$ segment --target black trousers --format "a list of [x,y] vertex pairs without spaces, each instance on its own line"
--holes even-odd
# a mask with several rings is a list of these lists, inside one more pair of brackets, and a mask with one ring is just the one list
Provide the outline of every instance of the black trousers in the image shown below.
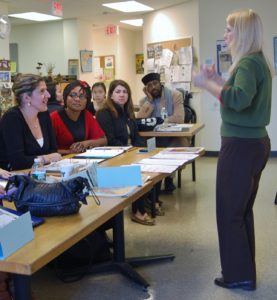
[[255,239],[254,228],[253,207],[257,192],[260,178],[269,156],[270,152],[270,139],[267,137],[259,139],[227,138],[223,136],[217,167],[216,192],[216,209],[219,245],[222,273],[223,277],[226,282],[242,281],[247,280],[256,280],[255,253]]

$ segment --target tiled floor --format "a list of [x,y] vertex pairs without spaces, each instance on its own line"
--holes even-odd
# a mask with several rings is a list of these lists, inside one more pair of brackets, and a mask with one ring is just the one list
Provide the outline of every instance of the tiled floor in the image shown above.
[[191,166],[182,172],[182,188],[175,190],[173,194],[161,196],[166,214],[165,216],[157,217],[157,224],[151,227],[137,224],[130,221],[128,209],[125,214],[126,250],[127,256],[131,256],[174,253],[177,258],[172,262],[165,262],[138,268],[137,269],[152,286],[146,291],[119,274],[113,273],[87,276],[78,282],[70,284],[64,284],[56,278],[52,271],[45,268],[33,276],[33,288],[38,300],[71,300],[76,299],[119,300],[123,299],[138,300],[142,299],[167,300],[189,299],[196,300],[215,300],[264,299],[269,300],[277,299],[277,206],[273,204],[277,188],[276,172],[277,168],[277,158],[271,158],[263,174],[255,206],[256,242],[257,250],[257,269],[258,279],[256,292],[249,292],[238,290],[227,290],[217,287],[213,283],[214,278],[220,275],[220,270],[217,237],[215,217],[215,178],[216,158],[203,157],[196,162],[197,182],[191,182]]

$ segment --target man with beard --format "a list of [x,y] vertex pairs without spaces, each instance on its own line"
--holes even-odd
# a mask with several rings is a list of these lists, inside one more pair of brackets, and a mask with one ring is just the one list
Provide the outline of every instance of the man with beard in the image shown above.
[[[167,111],[168,116],[167,121],[170,123],[184,123],[184,114],[183,98],[181,92],[175,90],[171,90],[161,84],[160,79],[160,73],[150,73],[141,78],[144,85],[144,89],[143,90],[146,96],[140,100],[140,108],[137,114],[137,118],[161,117],[161,109],[164,107]],[[184,146],[188,145],[187,139],[174,138],[166,137],[158,137],[157,140],[157,147],[169,147]],[[174,190],[175,188],[172,177],[167,177],[165,180],[165,191],[169,192]]]

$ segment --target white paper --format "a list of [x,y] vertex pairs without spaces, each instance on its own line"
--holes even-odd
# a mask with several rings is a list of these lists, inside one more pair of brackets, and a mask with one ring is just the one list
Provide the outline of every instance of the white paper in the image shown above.
[[192,50],[192,46],[187,46],[189,47],[183,47],[179,49],[179,64],[192,64],[193,62]]
[[163,49],[162,53],[161,62],[160,60],[160,65],[168,67],[170,67],[173,55],[173,52],[171,50],[167,49]]
[[100,57],[94,57],[93,60],[94,70],[99,69],[101,68],[100,63]]
[[145,165],[141,164],[141,171],[143,172],[160,173],[171,173],[175,171],[178,167],[178,166],[159,165],[151,165],[149,164]]
[[15,215],[4,210],[0,208],[0,228],[6,227],[5,226],[13,221],[19,217]]
[[154,159],[163,159],[170,160],[168,159],[181,160],[186,160],[186,162],[187,162],[194,159],[200,155],[195,154],[191,154],[179,153],[178,154],[174,153],[164,153],[162,152],[157,154],[152,157]]
[[190,64],[186,65],[182,65],[180,66],[179,75],[179,81],[181,81],[190,82],[191,80],[192,69],[192,65]]
[[170,69],[170,82],[177,82],[181,81],[179,79],[180,66],[176,65],[178,66],[171,66]]
[[181,166],[187,162],[187,160],[185,159],[162,159],[146,158],[148,159],[143,159],[137,162],[140,164],[147,165],[145,164],[154,165],[158,165],[177,166]]
[[151,58],[147,59],[147,68],[148,72],[154,71],[155,67],[155,62],[154,58]]

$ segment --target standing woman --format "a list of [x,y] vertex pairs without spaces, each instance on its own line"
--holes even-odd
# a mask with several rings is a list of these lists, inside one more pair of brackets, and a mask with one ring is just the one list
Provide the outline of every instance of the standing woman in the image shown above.
[[7,170],[16,170],[30,168],[33,164],[35,158],[40,158],[45,163],[60,160],[61,156],[56,152],[57,148],[54,134],[49,114],[47,110],[47,103],[50,96],[47,90],[46,84],[41,76],[30,74],[24,74],[17,77],[12,88],[17,105],[8,110],[3,116],[0,121],[0,167]]
[[272,78],[269,66],[264,56],[262,48],[262,24],[259,16],[250,8],[249,10],[241,10],[231,13],[227,18],[227,25],[224,37],[225,42],[231,52],[233,62],[230,71],[230,78],[225,82],[215,71],[215,67],[210,68],[202,66],[200,72],[194,75],[194,85],[206,90],[219,99],[221,105],[220,109],[222,121],[221,130],[222,142],[218,160],[216,189],[217,222],[222,272],[222,277],[215,279],[215,284],[225,288],[241,288],[245,290],[254,290],[256,286],[255,248],[253,207],[262,171],[266,165],[270,152],[270,141],[266,128],[270,120],[272,84]]
[[[115,80],[110,83],[107,99],[102,110],[97,111],[96,117],[101,127],[105,131],[109,146],[124,146],[131,145],[140,147],[143,146],[143,142],[140,138],[135,120],[131,91],[129,86],[124,80]],[[156,221],[148,215],[145,209],[145,202],[143,197],[132,204],[132,220],[143,225],[154,225]]]
[[87,83],[77,80],[67,85],[63,91],[64,105],[64,109],[52,113],[51,117],[56,137],[59,153],[63,154],[76,153],[82,152],[91,147],[105,146],[107,144],[107,140],[103,131],[100,127],[97,121],[86,109],[89,101],[87,94]]

